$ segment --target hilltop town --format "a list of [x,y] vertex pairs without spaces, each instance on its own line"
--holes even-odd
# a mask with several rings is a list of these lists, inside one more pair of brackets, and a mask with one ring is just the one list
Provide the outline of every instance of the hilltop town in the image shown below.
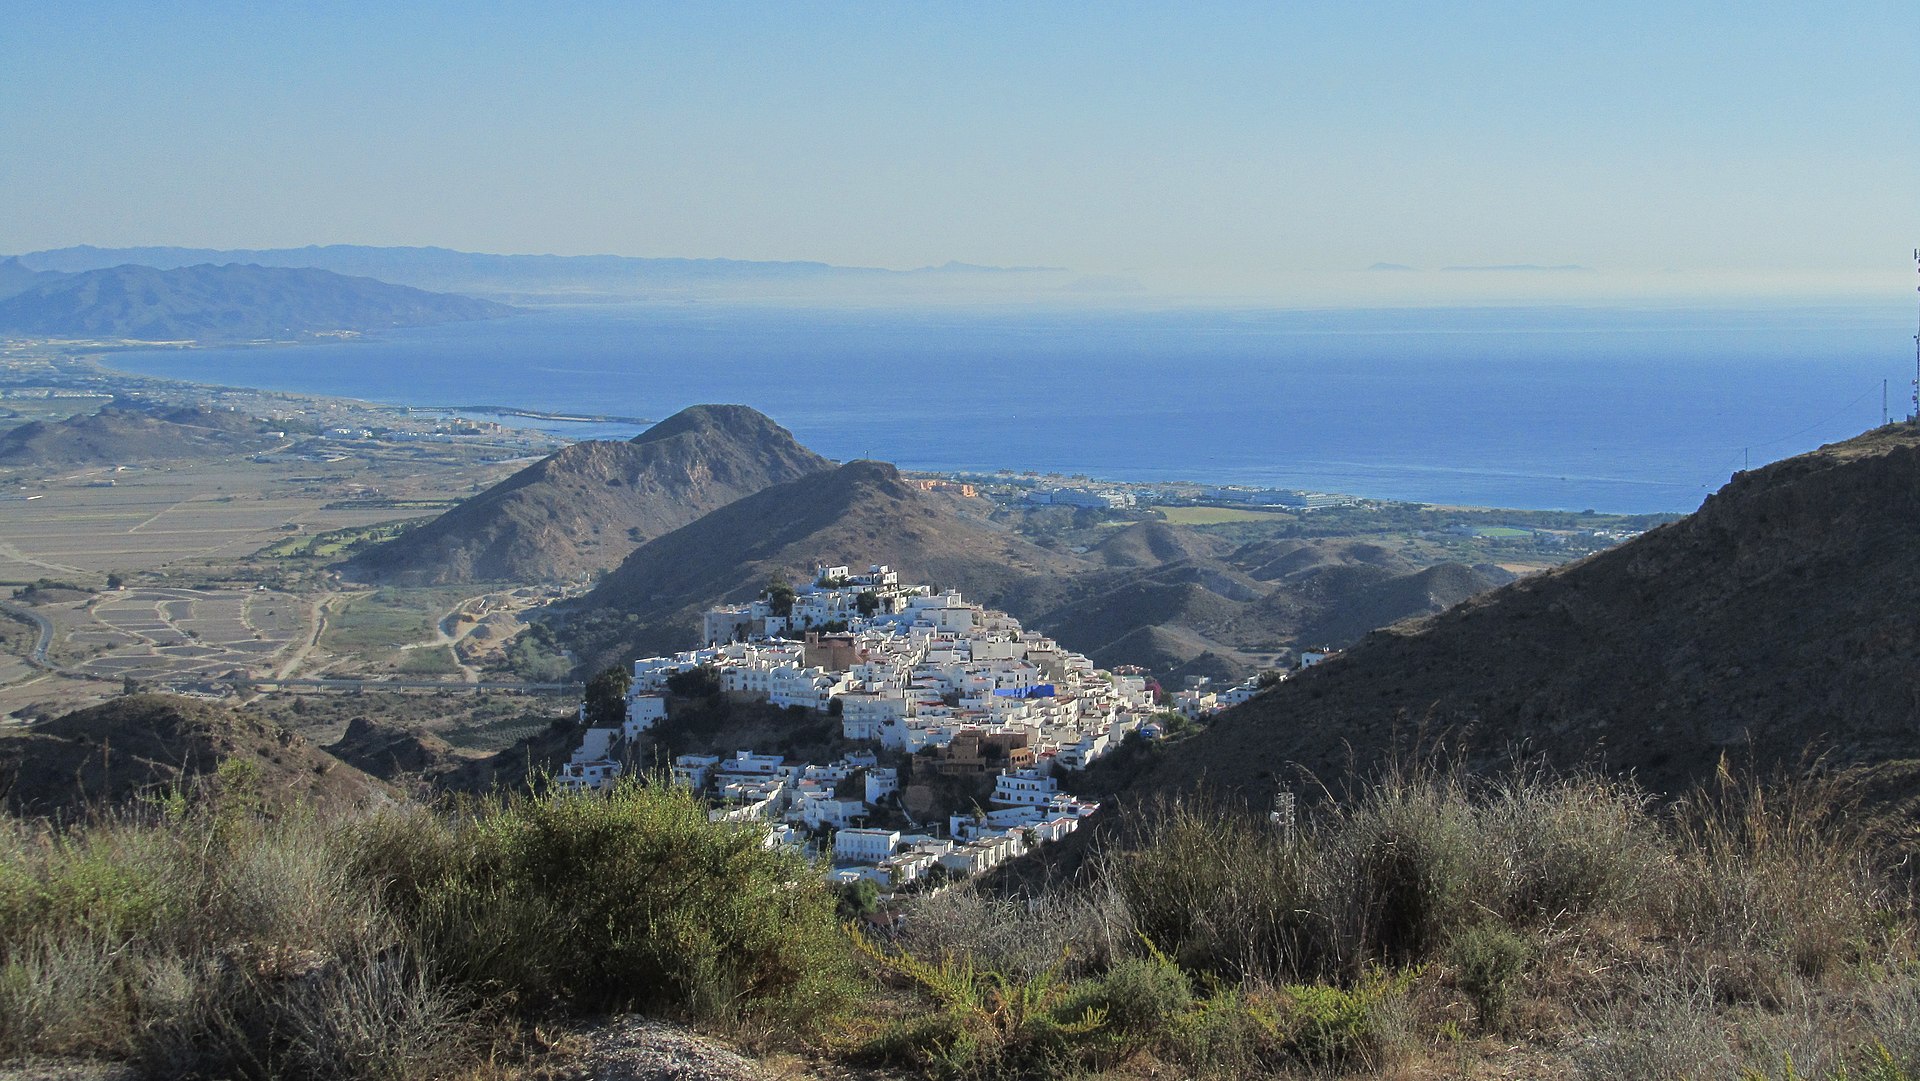
[[[668,717],[670,692],[704,684],[722,694],[839,719],[842,737],[865,746],[827,764],[796,762],[742,748],[731,756],[684,754],[673,759],[672,780],[713,799],[715,821],[766,821],[770,841],[831,858],[830,880],[894,887],[973,875],[1071,832],[1100,805],[1071,795],[1064,783],[1130,738],[1156,739],[1164,735],[1165,710],[1155,702],[1160,689],[1142,674],[1109,672],[999,611],[968,601],[958,592],[902,582],[890,566],[875,564],[858,574],[846,566],[819,566],[811,581],[797,587],[775,582],[752,603],[716,606],[703,615],[701,648],[633,660],[623,724],[590,727],[555,781],[574,790],[610,789],[626,769],[620,751]],[[903,799],[903,784],[921,775],[993,781],[985,807],[956,807]],[[1260,692],[1262,681],[1253,678],[1222,693],[1188,688],[1170,697],[1177,710],[1190,718],[1245,701]]]

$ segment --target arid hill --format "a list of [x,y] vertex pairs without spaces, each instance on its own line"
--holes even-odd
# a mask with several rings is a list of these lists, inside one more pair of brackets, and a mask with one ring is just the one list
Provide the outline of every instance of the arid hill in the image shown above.
[[1065,602],[1035,614],[1030,622],[1106,666],[1139,665],[1171,681],[1193,674],[1234,681],[1300,648],[1349,645],[1368,631],[1407,618],[1434,613],[1496,584],[1478,570],[1453,563],[1425,567],[1385,548],[1347,541],[1258,542],[1226,553],[1217,538],[1148,521],[1123,529],[1088,552],[1113,568],[1089,573],[1064,586]]
[[857,461],[828,472],[812,474],[741,499],[637,548],[605,581],[583,599],[568,626],[581,655],[591,667],[696,644],[702,610],[721,601],[751,599],[776,572],[799,582],[818,564],[881,562],[899,569],[904,580],[960,589],[970,598],[1021,614],[1064,577],[1087,569],[1079,558],[1041,548],[989,522],[984,501],[920,490],[886,462]]
[[1209,731],[1176,746],[1132,785],[1136,792],[1206,783],[1257,795],[1300,766],[1329,781],[1418,744],[1466,755],[1469,764],[1505,761],[1512,749],[1633,773],[1657,790],[1673,791],[1711,772],[1723,754],[1742,764],[1793,763],[1811,746],[1838,764],[1891,764],[1920,757],[1920,431],[1902,424],[1737,476],[1696,513],[1616,548],[1482,595],[1432,618],[1371,634],[1353,649],[1219,718]]
[[832,468],[832,464],[796,442],[788,431],[752,408],[735,405],[700,405],[680,411],[628,442],[594,441],[575,444],[540,461],[424,525],[357,557],[345,570],[352,576],[404,584],[437,584],[478,581],[544,582],[572,579],[614,567],[640,544],[684,525],[717,508],[768,487]]
[[[207,784],[242,783],[268,802],[294,798],[325,803],[350,803],[384,797],[388,790],[377,780],[312,745],[299,735],[247,713],[191,699],[157,694],[143,694],[120,698],[0,736],[0,799],[12,813],[65,815],[175,790],[191,795]],[[221,765],[231,760],[245,764],[225,781],[215,779]]]
[[358,716],[353,718],[340,739],[324,748],[327,753],[360,770],[386,781],[414,778],[430,780],[463,764],[467,760],[443,739],[429,732]]
[[147,410],[115,405],[90,414],[54,421],[34,421],[0,434],[0,465],[18,468],[56,467],[217,458],[250,453],[272,446],[275,441],[257,419],[233,412],[185,408]]

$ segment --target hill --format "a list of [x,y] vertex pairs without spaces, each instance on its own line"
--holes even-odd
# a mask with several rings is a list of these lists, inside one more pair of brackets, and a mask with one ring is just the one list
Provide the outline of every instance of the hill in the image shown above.
[[749,495],[636,548],[612,574],[581,601],[566,630],[589,667],[690,647],[697,636],[701,611],[716,602],[751,599],[776,572],[801,581],[820,563],[888,563],[906,580],[959,589],[970,598],[1021,614],[1062,577],[1086,569],[1079,559],[1039,547],[988,522],[985,501],[922,491],[886,462],[856,461]]
[[143,266],[123,265],[38,280],[0,301],[0,334],[38,337],[130,339],[156,341],[282,339],[316,332],[407,327],[504,316],[514,309],[493,302],[438,293],[315,269],[207,264],[163,270]]
[[682,410],[627,442],[593,441],[572,445],[529,467],[426,524],[357,557],[345,570],[352,576],[411,584],[487,581],[541,582],[572,579],[617,566],[637,546],[751,493],[833,467],[764,415],[743,405],[701,405]]
[[1419,737],[1465,755],[1469,765],[1502,762],[1516,746],[1558,761],[1632,772],[1658,791],[1675,791],[1711,772],[1723,754],[1760,765],[1795,761],[1811,744],[1840,764],[1894,764],[1920,757],[1920,699],[1914,675],[1920,655],[1920,431],[1902,424],[1737,476],[1694,514],[1585,560],[1504,586],[1432,617],[1372,634],[1350,651],[1221,716],[1206,733],[1172,747],[1132,785],[1136,792],[1197,783],[1258,794],[1299,766],[1330,780],[1409,748]]
[[187,408],[145,408],[113,404],[93,414],[78,415],[58,421],[34,421],[0,434],[0,465],[22,468],[50,466],[105,465],[133,462],[202,459],[253,453],[276,443],[258,419],[234,412]]
[[1064,586],[1064,602],[1033,615],[1032,625],[1089,654],[1100,666],[1138,665],[1175,684],[1190,674],[1235,681],[1262,668],[1290,662],[1292,651],[1324,645],[1346,646],[1374,628],[1443,609],[1495,584],[1479,571],[1454,563],[1425,568],[1383,547],[1349,541],[1257,542],[1223,554],[1219,539],[1150,522],[1124,528],[1088,552],[1113,568],[1094,571]]
[[0,299],[13,296],[35,286],[57,279],[60,275],[49,272],[36,271],[22,263],[17,257],[0,258]]
[[11,812],[22,814],[70,814],[92,806],[117,804],[178,788],[190,793],[202,785],[216,783],[216,772],[229,760],[245,763],[246,782],[268,801],[297,798],[329,803],[350,803],[384,797],[387,790],[375,779],[317,748],[290,731],[240,711],[181,697],[144,693],[121,698],[0,736],[0,798]]
[[1229,546],[1218,538],[1158,521],[1144,521],[1113,530],[1112,534],[1090,550],[1089,555],[1114,567],[1151,567],[1177,561],[1217,557]]
[[326,752],[355,768],[386,781],[413,778],[431,779],[454,769],[467,759],[437,735],[401,725],[372,720],[364,716],[355,716],[338,741],[325,747]]

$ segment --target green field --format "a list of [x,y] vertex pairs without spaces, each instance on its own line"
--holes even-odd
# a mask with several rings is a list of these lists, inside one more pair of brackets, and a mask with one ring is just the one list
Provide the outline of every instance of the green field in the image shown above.
[[436,625],[441,616],[465,595],[459,590],[429,590],[381,589],[368,594],[349,598],[332,606],[328,627],[320,645],[336,654],[389,650],[434,639]]
[[429,676],[450,675],[458,673],[460,669],[450,647],[441,646],[404,651],[396,668],[398,672],[408,675]]
[[298,558],[314,558],[327,559],[339,556],[352,546],[364,543],[376,543],[396,537],[410,525],[412,521],[398,521],[338,529],[316,534],[290,536],[261,550],[260,557],[277,559]]
[[1199,526],[1254,522],[1270,522],[1291,517],[1283,512],[1259,511],[1220,507],[1166,507],[1159,511],[1169,524],[1185,526]]

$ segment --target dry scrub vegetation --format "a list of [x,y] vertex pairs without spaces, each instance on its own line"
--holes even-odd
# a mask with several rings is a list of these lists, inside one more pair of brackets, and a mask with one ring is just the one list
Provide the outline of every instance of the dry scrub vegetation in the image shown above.
[[0,827],[0,1055],[67,1054],[124,1060],[160,1077],[506,1078],[538,1066],[549,1022],[611,1011],[644,1010],[868,1069],[945,1078],[1336,1076],[1890,1080],[1920,1077],[1920,988],[1902,839],[1870,830],[1839,777],[1759,784],[1732,776],[1667,807],[1622,781],[1530,771],[1484,780],[1443,768],[1395,771],[1287,827],[1199,800],[1170,801],[1139,816],[1131,842],[1099,853],[1077,884],[1018,901],[957,887],[914,901],[901,934],[878,938],[842,925],[814,867],[763,847],[755,830],[709,823],[700,804],[673,789],[630,784],[609,797],[540,796],[403,807],[336,817],[261,805],[238,766],[193,799],[182,796],[61,832],[25,822]]

